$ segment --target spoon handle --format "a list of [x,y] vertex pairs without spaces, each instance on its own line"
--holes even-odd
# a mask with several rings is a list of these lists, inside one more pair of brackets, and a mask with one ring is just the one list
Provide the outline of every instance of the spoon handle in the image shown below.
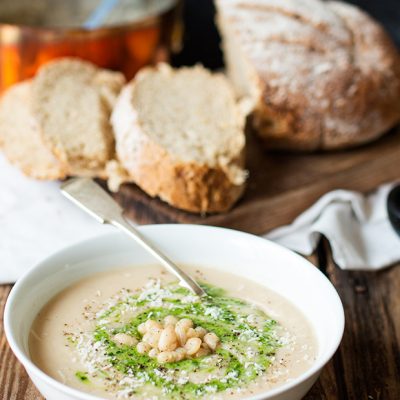
[[101,223],[106,224],[111,224],[126,234],[137,242],[151,254],[165,267],[179,279],[181,285],[187,288],[197,295],[201,296],[205,294],[202,288],[188,275],[183,271],[165,255],[161,252],[133,226],[124,218],[122,208],[114,201],[110,195],[91,179],[85,178],[72,178],[65,182],[61,186],[61,192],[69,199]]

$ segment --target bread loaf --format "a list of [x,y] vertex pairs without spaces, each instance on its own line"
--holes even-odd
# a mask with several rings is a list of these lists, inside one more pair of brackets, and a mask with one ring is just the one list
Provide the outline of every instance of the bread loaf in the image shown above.
[[40,129],[32,111],[31,82],[27,81],[13,86],[3,95],[0,101],[0,148],[11,163],[18,167],[27,175],[39,179],[57,179],[65,177],[68,168],[60,162],[46,146],[41,135]]
[[251,98],[253,110],[251,120],[255,129],[268,147],[295,151],[302,150],[334,149],[351,147],[376,139],[400,120],[400,59],[397,50],[381,26],[358,8],[348,4],[334,1],[304,0],[217,0],[218,22],[223,38],[223,43],[228,73],[239,95]]
[[232,89],[225,77],[219,74],[212,74],[201,67],[185,68],[175,70],[166,65],[160,65],[155,68],[147,68],[140,71],[133,80],[122,90],[111,118],[116,137],[116,148],[118,159],[133,181],[152,197],[157,196],[175,207],[194,212],[216,212],[228,210],[243,192],[245,178],[244,163],[244,154],[245,138],[243,133],[245,114],[237,103]]
[[60,162],[68,166],[68,175],[103,176],[106,163],[114,156],[114,142],[112,130],[109,120],[112,108],[124,83],[124,78],[121,73],[100,69],[90,63],[74,59],[67,58],[50,62],[40,69],[32,84],[32,104],[35,118],[40,128],[43,140]]

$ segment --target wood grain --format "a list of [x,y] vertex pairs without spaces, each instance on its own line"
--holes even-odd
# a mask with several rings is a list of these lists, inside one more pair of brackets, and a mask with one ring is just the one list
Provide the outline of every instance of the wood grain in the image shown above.
[[[318,263],[336,287],[342,299],[346,315],[346,327],[343,341],[337,353],[324,369],[319,379],[304,400],[398,400],[400,396],[400,306],[400,265],[381,272],[346,272],[335,267],[330,257],[323,254],[318,261],[316,255],[310,258],[311,262]],[[30,381],[23,368],[15,358],[8,346],[4,336],[2,318],[0,318],[0,400],[39,400],[43,399]],[[0,312],[2,317],[5,302],[10,290],[10,286],[0,286]]]
[[334,359],[335,371],[341,374],[338,398],[353,400],[366,399],[371,400],[400,399],[400,271],[399,266],[380,272],[343,272],[330,263],[327,270],[328,275],[336,287],[344,304],[347,324],[341,347]]
[[333,189],[347,189],[367,192],[386,182],[399,179],[400,159],[400,129],[396,129],[375,143],[349,151],[297,155],[278,153],[266,153],[253,135],[248,135],[247,164],[250,175],[246,192],[243,198],[230,212],[217,215],[200,216],[175,209],[160,200],[151,198],[134,185],[123,185],[115,198],[123,207],[129,217],[139,223],[190,223],[223,226],[253,233],[260,234],[280,225],[289,223],[298,215],[314,203],[320,196]]
[[0,400],[7,400],[26,399],[33,400],[42,398],[30,380],[22,366],[15,357],[9,347],[4,334],[3,319],[2,317],[6,300],[11,289],[11,286],[0,286],[0,310],[1,314],[0,323]]

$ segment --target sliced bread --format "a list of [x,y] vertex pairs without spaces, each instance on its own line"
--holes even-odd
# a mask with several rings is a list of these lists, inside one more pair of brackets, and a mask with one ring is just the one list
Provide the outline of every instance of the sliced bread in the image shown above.
[[32,84],[32,104],[35,117],[40,128],[43,140],[56,157],[64,164],[68,166],[68,174],[72,175],[103,176],[106,162],[114,156],[114,141],[109,119],[113,105],[124,83],[124,78],[122,74],[101,69],[87,62],[68,58],[50,62],[40,69]]
[[10,88],[2,97],[0,101],[0,147],[9,161],[13,164],[18,167],[27,175],[37,179],[57,179],[65,177],[66,173],[66,166],[61,163],[45,145],[42,138],[38,124],[32,113],[31,90],[31,81],[26,81]]
[[201,67],[174,69],[164,64],[152,68],[145,68],[122,90],[111,118],[116,138],[116,150],[118,159],[132,180],[152,197],[157,196],[175,207],[193,212],[221,212],[229,209],[243,192],[245,179],[244,162],[244,153],[245,139],[244,133],[245,113],[235,99],[233,91],[225,77],[220,74],[213,74]]

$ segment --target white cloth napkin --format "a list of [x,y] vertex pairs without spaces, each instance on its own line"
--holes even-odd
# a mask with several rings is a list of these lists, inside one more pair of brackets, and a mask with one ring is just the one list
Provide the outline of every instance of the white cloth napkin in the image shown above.
[[0,284],[15,282],[23,273],[42,259],[62,248],[75,242],[112,230],[112,227],[98,224],[94,219],[84,213],[60,194],[58,182],[43,182],[30,179],[22,175],[19,170],[9,165],[2,154],[0,154]]
[[384,184],[376,191],[368,196],[364,196],[357,192],[342,190],[335,190],[324,195],[310,208],[298,217],[291,225],[278,228],[268,233],[265,237],[304,255],[312,254],[318,243],[321,233],[329,240],[332,250],[333,257],[337,265],[343,269],[366,270],[377,270],[391,265],[400,260],[400,239],[391,226],[387,215],[386,202],[388,193],[394,184]]

